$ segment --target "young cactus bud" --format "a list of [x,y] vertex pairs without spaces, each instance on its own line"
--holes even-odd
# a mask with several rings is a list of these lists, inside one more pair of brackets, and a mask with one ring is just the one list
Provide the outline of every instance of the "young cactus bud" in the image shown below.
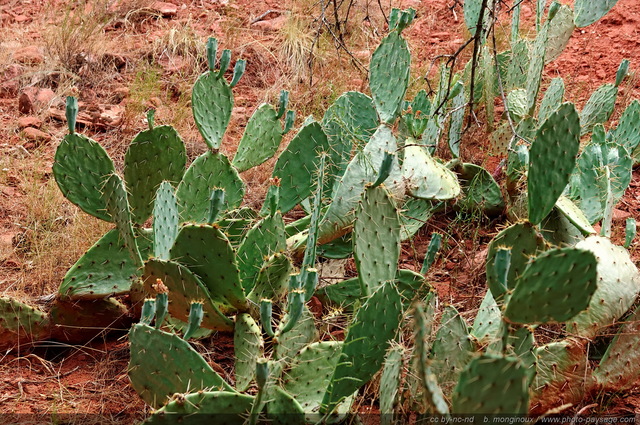
[[621,84],[624,79],[628,74],[629,66],[630,62],[626,59],[624,59],[621,63],[618,69],[616,76],[615,87],[617,87]]
[[295,325],[300,317],[302,313],[305,301],[305,293],[303,289],[295,289],[289,293],[288,312],[288,320],[280,330],[278,334],[282,335],[291,330]]
[[233,76],[230,85],[231,88],[235,87],[243,75],[246,68],[246,60],[242,59],[240,59],[236,61],[234,68]]
[[183,339],[188,340],[199,328],[204,316],[203,309],[203,302],[192,302],[189,315],[188,325],[184,335]]
[[282,134],[286,134],[293,128],[295,120],[295,111],[291,110],[288,110],[285,117],[285,122]]
[[149,130],[153,130],[154,128],[155,110],[156,109],[150,109],[147,113],[147,121],[149,129]]
[[206,51],[207,49],[207,57],[209,70],[212,71],[215,69],[217,52],[218,44],[217,39],[213,38],[209,38],[207,42]]
[[636,234],[636,220],[633,218],[629,218],[626,220],[625,237],[625,242],[624,246],[627,250],[631,245],[631,244]]
[[155,299],[145,299],[143,305],[141,314],[140,323],[147,324],[145,325],[150,325],[155,315],[156,309]]
[[278,177],[270,178],[271,185],[268,190],[267,197],[269,208],[269,215],[273,216],[279,209],[280,197],[280,191],[279,193],[280,185],[280,180]]
[[231,60],[231,52],[229,49],[225,49],[222,53],[220,60],[220,70],[219,68],[218,78],[222,78],[227,70],[230,64]]
[[555,1],[550,5],[548,17],[548,21],[551,21],[555,16],[560,8],[561,4],[556,1]]
[[494,268],[497,278],[498,283],[503,287],[505,291],[508,289],[507,282],[507,278],[511,260],[511,249],[507,248],[499,248],[496,253],[494,263]]
[[156,319],[155,325],[156,329],[160,329],[168,310],[168,288],[166,287],[161,279],[156,279],[156,283],[152,285],[153,289],[157,292],[155,305]]
[[285,90],[282,90],[280,94],[279,102],[279,106],[276,118],[279,119],[284,115],[288,105],[289,101],[289,92]]
[[393,161],[395,154],[386,150],[381,164],[376,181],[372,184],[374,188],[378,186],[384,182],[389,176],[391,172],[392,168]]
[[309,300],[313,295],[317,286],[318,282],[318,272],[316,268],[307,268],[304,274],[304,281],[302,282],[306,296],[306,300]]
[[212,191],[210,198],[210,212],[208,221],[210,224],[214,223],[217,219],[221,211],[224,209],[225,193],[224,189],[221,188],[217,188]]
[[425,275],[428,271],[435,261],[437,255],[441,247],[442,239],[442,235],[438,233],[433,233],[425,256],[420,274]]
[[264,358],[259,358],[256,363],[256,382],[259,390],[264,389],[268,379],[269,375],[268,360]]
[[72,96],[68,96],[66,103],[66,116],[69,132],[70,134],[74,134],[75,132],[76,121],[78,112],[78,103],[77,98]]
[[273,338],[275,334],[272,327],[272,300],[268,299],[262,299],[260,302],[260,318],[264,330],[267,335]]

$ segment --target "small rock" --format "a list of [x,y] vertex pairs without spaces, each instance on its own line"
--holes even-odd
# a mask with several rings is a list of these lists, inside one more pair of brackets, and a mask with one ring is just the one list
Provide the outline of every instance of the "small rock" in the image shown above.
[[252,27],[268,32],[273,32],[281,30],[287,22],[287,15],[281,15],[273,19],[263,20],[259,21],[252,24]]
[[14,22],[19,23],[23,23],[30,22],[32,18],[25,15],[18,15],[14,17]]
[[43,122],[43,121],[36,117],[32,116],[26,116],[24,117],[20,117],[18,120],[18,126],[22,129],[28,127],[38,128],[38,129],[42,126]]
[[56,96],[54,91],[48,88],[43,88],[38,91],[36,97],[36,102],[41,103],[39,104],[45,105],[50,104]]
[[624,221],[632,216],[630,212],[622,210],[615,208],[614,207],[612,218],[613,222],[617,222]]
[[19,97],[18,102],[18,111],[24,114],[28,114],[32,112],[35,108],[35,99],[39,88],[33,87],[27,87],[22,90],[22,92]]
[[23,66],[18,64],[10,64],[5,70],[2,75],[2,79],[3,81],[0,85],[0,95],[13,97],[17,95],[20,88],[20,84],[19,77],[23,74],[24,70]]
[[22,133],[25,139],[35,142],[47,142],[51,140],[51,136],[48,134],[42,131],[32,127],[28,127],[23,129]]
[[28,46],[15,51],[13,55],[13,58],[16,62],[24,64],[29,64],[31,65],[43,63],[45,58],[37,46]]
[[176,16],[178,11],[178,7],[171,3],[158,1],[151,4],[151,9],[159,13],[164,17],[171,17]]

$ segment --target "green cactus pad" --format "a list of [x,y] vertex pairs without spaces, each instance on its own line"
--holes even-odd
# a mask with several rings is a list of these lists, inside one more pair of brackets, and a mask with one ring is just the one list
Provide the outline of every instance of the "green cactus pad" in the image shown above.
[[227,81],[216,73],[208,71],[199,77],[194,86],[192,92],[192,109],[195,122],[207,145],[213,150],[217,150],[220,146],[221,141],[230,119],[234,101],[231,88]]
[[398,394],[402,392],[402,382],[403,360],[405,350],[403,346],[399,345],[394,345],[389,350],[386,355],[380,382],[379,398],[380,402],[381,423],[389,424],[393,423],[391,415],[393,415],[398,401]]
[[612,84],[608,83],[599,87],[591,96],[580,113],[581,134],[585,134],[591,131],[595,125],[606,122],[610,117],[613,112],[619,88]]
[[597,287],[588,308],[573,318],[568,325],[569,331],[584,337],[591,338],[595,337],[601,329],[609,326],[625,314],[633,304],[640,292],[640,273],[631,259],[628,252],[623,248],[615,245],[607,238],[596,236],[592,236],[577,244],[576,248],[587,250],[593,253],[597,260]]
[[507,72],[506,85],[505,89],[510,90],[526,86],[527,82],[527,74],[529,66],[530,43],[524,39],[520,39],[512,46],[511,59],[509,63]]
[[[362,151],[358,152],[349,164],[334,192],[333,200],[319,226],[319,243],[326,243],[343,235],[349,231],[354,218],[354,211],[361,198],[367,183],[373,183],[376,179],[386,152],[394,152],[397,148],[397,142],[390,129],[385,126],[380,126]],[[385,181],[386,188],[395,195],[403,193],[403,185],[397,158],[393,158],[391,175]]]
[[242,208],[228,211],[215,223],[227,237],[232,245],[237,249],[247,233],[255,222],[258,217],[257,212],[247,206]]
[[234,391],[207,363],[188,343],[177,335],[158,330],[143,324],[137,324],[131,328],[129,335],[131,357],[128,369],[128,373],[132,386],[144,401],[156,408],[163,406],[173,394],[206,389],[216,389],[228,391]]
[[577,27],[580,28],[590,25],[596,22],[612,9],[614,7],[618,0],[576,0],[574,7],[574,21]]
[[447,306],[442,315],[439,328],[436,334],[432,347],[431,355],[432,361],[431,368],[433,373],[437,376],[439,384],[445,394],[450,394],[458,380],[460,375],[476,351],[476,345],[474,340],[469,334],[468,326],[464,320],[453,306]]
[[494,299],[491,291],[487,291],[480,306],[477,314],[474,320],[473,326],[470,333],[482,344],[487,344],[492,343],[499,338],[500,334],[502,319],[502,315],[499,307]]
[[171,315],[187,323],[192,302],[204,301],[204,317],[202,326],[210,329],[228,331],[233,329],[233,322],[221,314],[216,304],[212,301],[207,289],[194,274],[185,267],[172,261],[150,260],[146,262],[143,278],[145,293],[154,297],[156,293],[154,286],[159,278],[169,290],[169,311]]
[[550,23],[549,29],[548,40],[545,57],[545,63],[549,63],[558,58],[567,46],[575,28],[573,20],[573,12],[569,6],[565,5],[561,5]]
[[154,205],[154,201],[158,188],[163,181],[167,181],[175,185],[183,178],[187,158],[185,145],[174,128],[170,126],[161,126],[139,133],[132,141],[125,155],[124,179],[129,196],[129,202],[132,212],[134,223],[142,224],[148,219],[152,212]]
[[566,187],[574,168],[579,147],[580,137],[580,121],[573,104],[565,103],[558,108],[541,126],[536,133],[536,138],[531,147],[529,158],[528,191],[528,204],[529,220],[534,224],[538,224],[547,216]]
[[329,142],[319,123],[314,122],[305,126],[296,134],[287,147],[280,155],[272,173],[272,177],[281,179],[280,186],[280,210],[284,213],[290,210],[312,194],[316,185],[315,177],[321,158],[321,153],[330,151]]
[[247,233],[238,251],[236,256],[238,264],[242,286],[246,294],[250,293],[254,287],[255,282],[265,259],[270,257],[274,254],[285,250],[286,244],[284,225],[281,214],[278,211],[276,214],[268,216],[257,223]]
[[282,140],[282,129],[276,109],[271,105],[263,103],[257,109],[248,121],[245,131],[239,144],[235,155],[232,164],[240,173],[263,163],[272,157],[276,152]]
[[376,109],[382,122],[390,124],[394,122],[401,111],[403,99],[409,83],[411,58],[407,42],[401,35],[399,31],[391,31],[382,41],[373,54],[370,63],[370,88]]
[[507,104],[510,115],[514,121],[519,121],[527,116],[528,112],[527,103],[527,93],[525,89],[519,88],[520,89],[515,89],[509,92],[507,96]]
[[518,359],[485,354],[471,361],[467,367],[462,373],[453,395],[452,406],[452,412],[458,414],[518,414],[522,415],[528,413],[528,403],[529,399],[526,369]]
[[462,138],[464,119],[466,110],[463,106],[467,103],[467,95],[464,88],[452,99],[452,110],[448,136],[448,145],[453,156],[458,158],[460,154],[460,145]]
[[177,189],[176,195],[178,200],[181,222],[189,222],[206,223],[209,219],[211,205],[209,201],[212,190],[216,188],[222,188],[225,192],[225,209],[237,208],[243,200],[245,187],[237,172],[231,165],[227,157],[220,153],[207,152],[196,158],[186,172]]
[[541,28],[533,42],[529,58],[529,67],[527,71],[525,83],[527,92],[527,104],[529,115],[533,116],[536,104],[544,67],[546,54],[546,49],[548,41],[549,27],[549,21],[547,21]]
[[532,392],[531,409],[531,414],[541,414],[566,403],[574,403],[582,401],[586,394],[586,389],[590,387],[590,380],[586,350],[586,342],[571,338],[567,338],[561,341],[553,342],[535,349],[536,363],[536,374],[531,385]]
[[[482,7],[483,0],[465,0],[463,9],[465,25],[471,36],[475,36],[477,29]],[[485,10],[483,16],[482,28],[482,32],[486,31],[487,19],[490,10]]]
[[627,318],[622,325],[607,349],[599,365],[595,370],[593,375],[600,386],[606,391],[618,392],[632,388],[640,377],[640,308],[636,308],[632,315]]
[[368,295],[374,292],[385,282],[395,279],[400,253],[400,221],[397,208],[384,187],[379,187],[368,186],[365,190],[362,200],[356,211],[356,218],[354,226],[354,256],[361,282],[363,295]]
[[408,197],[402,207],[400,216],[401,222],[401,240],[405,240],[409,239],[419,231],[433,215],[435,210],[435,206],[431,201],[412,197]]
[[246,301],[243,289],[240,283],[239,272],[234,251],[225,235],[216,227],[201,225],[185,225],[181,230],[170,252],[172,259],[186,266],[198,277],[209,291],[212,300],[230,305],[241,310],[246,309]]
[[545,122],[551,115],[562,103],[565,90],[564,80],[559,77],[553,79],[547,89],[541,102],[538,117],[539,122]]
[[504,314],[505,319],[513,323],[529,324],[544,323],[557,323],[569,320],[585,309],[597,287],[597,260],[591,252],[582,249],[572,248],[561,248],[547,251],[541,254],[530,263],[519,278],[515,289],[509,298]]
[[511,261],[507,277],[507,289],[514,289],[517,280],[522,274],[529,261],[530,257],[545,249],[545,244],[544,239],[536,230],[534,226],[527,222],[521,222],[513,225],[501,231],[490,243],[488,248],[486,268],[486,275],[487,283],[498,306],[503,304],[503,299],[506,292],[504,288],[500,283],[495,268],[495,257],[499,248],[510,248],[512,251]]
[[252,317],[246,313],[240,313],[236,318],[234,334],[235,368],[235,375],[236,379],[235,386],[238,391],[245,391],[251,383],[255,374],[257,359],[261,357],[264,346],[261,334],[261,330]]
[[289,277],[293,269],[289,259],[284,253],[275,253],[265,261],[257,274],[253,288],[246,298],[257,304],[264,298],[276,300],[281,299],[285,292],[289,281]]
[[162,182],[158,189],[155,199],[155,203],[153,211],[154,254],[157,259],[169,260],[169,252],[177,237],[179,229],[179,216],[177,202],[173,188],[169,182]]
[[[599,138],[593,137],[591,142],[585,146],[577,162],[576,170],[572,178],[571,193],[577,195],[579,206],[584,212],[588,221],[593,224],[603,218],[608,194],[608,186],[605,171],[605,167],[609,168],[611,175],[610,182],[614,203],[621,199],[630,183],[632,174],[633,160],[626,149],[616,143],[604,142]],[[594,136],[599,135],[604,136],[604,128],[598,124],[594,129]]]
[[[275,350],[276,358],[280,360],[286,360],[294,358],[301,349],[312,342],[317,338],[317,332],[315,324],[315,319],[313,315],[306,306],[304,306],[300,317],[292,329],[284,334],[278,336]],[[280,323],[280,327],[288,322],[286,313]]]
[[167,404],[153,414],[145,423],[153,425],[170,425],[178,423],[186,425],[210,425],[213,421],[217,425],[244,425],[246,422],[253,405],[255,397],[249,395],[226,391],[216,391],[208,392],[201,391],[191,394],[178,394]]
[[266,407],[268,412],[268,416],[275,425],[302,425],[306,424],[304,411],[298,400],[281,388],[275,386],[272,395],[272,396],[268,401]]
[[[430,199],[445,200],[457,197],[461,193],[461,188],[457,178],[454,173],[443,165],[434,160],[425,148],[421,146],[414,145],[405,147],[404,153],[405,157],[402,167],[402,177],[408,180],[408,191],[412,196],[423,199]],[[414,143],[407,139],[407,144]]]
[[[58,290],[59,295],[65,299],[91,299],[104,298],[108,296],[125,294],[130,290],[132,280],[141,274],[131,258],[130,254],[120,237],[117,228],[108,232],[89,249],[67,272]],[[146,239],[139,238],[138,244]]]
[[120,240],[122,240],[128,251],[135,267],[138,268],[142,267],[143,261],[136,240],[136,236],[132,227],[131,214],[123,181],[115,173],[107,178],[102,189],[102,195],[106,205],[107,211],[115,223],[119,233]]
[[112,221],[106,210],[106,201],[101,195],[105,180],[115,172],[113,162],[104,149],[96,142],[84,136],[75,133],[65,136],[56,151],[53,167],[53,173],[60,190],[67,199],[89,214],[106,221]]
[[429,303],[426,307],[426,313],[421,304],[416,305],[414,317],[415,319],[414,331],[415,337],[414,360],[414,366],[418,373],[418,382],[421,387],[421,394],[415,390],[416,398],[421,396],[424,409],[431,413],[431,412],[445,415],[449,413],[449,407],[435,375],[433,373],[431,367],[431,361],[428,357],[430,352],[430,346],[432,329],[435,311],[435,306],[436,298],[432,297]]
[[49,316],[45,312],[9,297],[0,297],[0,347],[4,348],[13,348],[30,342],[48,338],[51,331],[51,325]]
[[402,312],[402,305],[400,295],[393,283],[387,283],[381,287],[369,297],[359,310],[347,330],[347,335],[335,370],[329,386],[322,401],[321,413],[332,413],[337,405],[372,378],[382,365],[389,342],[395,338]]
[[351,309],[355,303],[362,298],[362,289],[359,278],[355,277],[333,284],[325,286],[317,290],[316,295],[320,298],[323,303],[330,303],[334,305],[339,306],[344,309]]
[[[321,124],[329,142],[331,161],[332,165],[328,172],[335,180],[341,177],[351,157],[352,147],[363,147],[374,133],[379,123],[377,113],[371,98],[364,94],[352,91],[343,94],[328,108],[323,117]],[[331,181],[326,188],[331,189],[333,185]]]
[[468,212],[480,211],[490,217],[500,215],[505,208],[505,204],[500,187],[490,173],[485,169],[474,164],[466,163],[462,163],[454,169],[460,176],[460,183],[462,190],[463,196],[456,205],[460,207],[463,211],[470,211]]
[[560,196],[556,203],[557,210],[573,224],[582,234],[587,235],[596,233],[594,228],[591,225],[589,221],[580,208],[568,198],[564,196]]
[[617,127],[608,134],[614,142],[624,147],[637,158],[637,154],[636,149],[640,143],[640,101],[634,100],[625,110],[619,120]]
[[310,344],[304,347],[295,357],[282,377],[283,388],[299,402],[306,414],[317,414],[325,392],[331,380],[343,346],[343,342],[333,341],[324,341]]

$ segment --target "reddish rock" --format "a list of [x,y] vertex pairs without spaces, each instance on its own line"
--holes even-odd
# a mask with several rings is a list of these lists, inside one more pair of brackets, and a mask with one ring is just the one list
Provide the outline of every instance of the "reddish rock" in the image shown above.
[[269,32],[273,32],[278,31],[282,29],[286,23],[287,19],[287,15],[281,15],[272,19],[265,20],[261,20],[257,22],[254,22],[251,26],[254,28],[259,29],[263,31]]
[[50,104],[56,96],[52,89],[44,88],[39,90],[38,90],[35,101],[41,104],[44,105]]
[[10,64],[5,70],[2,75],[2,82],[0,85],[0,95],[5,96],[12,97],[17,95],[19,91],[20,87],[20,83],[19,78],[24,72],[24,66],[16,64]]
[[39,64],[44,62],[44,56],[40,50],[37,46],[28,46],[15,51],[13,55],[13,58],[16,62],[24,64]]
[[164,17],[171,17],[176,16],[178,11],[178,7],[171,3],[158,1],[151,4],[151,9],[159,13]]
[[47,142],[51,140],[51,136],[48,134],[42,131],[32,127],[28,127],[23,129],[22,133],[25,139],[35,142]]
[[28,114],[32,112],[35,108],[35,99],[38,92],[38,88],[34,87],[27,87],[22,90],[22,92],[19,97],[18,102],[18,111],[24,114]]
[[20,117],[18,120],[18,126],[22,129],[28,127],[39,128],[43,125],[43,121],[36,117],[32,116],[26,116],[24,117]]
[[616,208],[615,207],[613,211],[612,220],[615,222],[625,221],[632,216],[628,211],[624,211]]

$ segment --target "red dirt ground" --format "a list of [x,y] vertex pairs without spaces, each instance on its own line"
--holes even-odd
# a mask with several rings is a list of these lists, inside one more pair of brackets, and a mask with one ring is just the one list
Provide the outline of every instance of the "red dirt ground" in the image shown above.
[[[124,336],[112,337],[107,340],[65,349],[43,348],[21,353],[6,353],[0,361],[0,413],[29,414],[55,422],[55,415],[75,414],[76,423],[98,423],[95,414],[103,416],[102,423],[131,423],[144,418],[149,410],[129,386],[126,372],[128,345]],[[206,1],[170,0],[178,6],[177,16],[143,21],[132,28],[125,22],[112,28],[108,35],[115,40],[128,30],[140,35],[135,42],[141,46],[125,46],[124,55],[166,34],[171,25],[189,21],[202,39],[213,33],[223,42],[245,38],[233,55],[248,58],[247,73],[235,90],[236,108],[223,150],[232,153],[250,113],[258,102],[278,92],[283,77],[271,57],[275,35],[252,28],[250,21],[264,12],[284,8],[280,2],[269,0]],[[582,107],[592,91],[601,84],[613,81],[620,60],[630,59],[632,72],[640,67],[640,1],[620,0],[615,8],[601,21],[586,28],[577,30],[562,56],[545,68],[545,82],[556,76],[564,76],[567,89],[565,97]],[[440,214],[428,223],[411,246],[406,246],[403,255],[403,267],[419,269],[421,259],[414,254],[425,252],[431,231],[439,231],[447,237],[447,247],[430,277],[443,300],[458,306],[471,317],[484,292],[484,258],[487,244],[495,233],[497,223],[473,220],[452,222],[452,215]],[[406,31],[414,57],[414,77],[425,74],[436,55],[452,53],[464,42],[462,12],[453,0],[402,0],[394,6],[417,8],[417,21]],[[2,0],[0,4],[0,20],[5,34],[22,33],[21,43],[2,47],[10,52],[25,46],[43,44],[42,31],[57,21],[50,14],[51,8],[62,9],[69,1],[16,1]],[[25,197],[16,186],[0,185],[0,240],[11,245],[18,218],[24,214]],[[582,413],[640,414],[640,393],[637,388],[625,394],[592,400],[571,408],[574,413],[584,408]],[[21,115],[17,110],[17,95],[5,92],[0,95],[0,119],[5,129],[2,152],[35,148],[15,130],[15,122]],[[140,119],[115,128],[97,129],[87,128],[87,132],[116,155],[122,154],[122,142],[144,127]],[[635,169],[630,188],[618,207],[619,211],[614,226],[614,239],[621,241],[624,218],[630,216],[640,220],[640,173]],[[116,103],[115,91],[131,84],[135,74],[130,71],[80,94],[80,100],[88,103]],[[464,152],[467,160],[486,161],[491,172],[500,159],[488,156],[487,136],[480,130],[467,133]],[[66,128],[62,122],[48,119],[45,127],[53,141],[37,148],[48,158],[44,170],[47,179],[54,151]],[[636,73],[622,85],[612,122],[634,98],[640,98],[640,79]],[[229,340],[215,338],[209,358],[229,374],[233,350]],[[245,175],[251,194],[249,204],[263,195],[270,165]],[[6,277],[0,284],[1,290],[11,290],[11,280],[26,264],[13,255],[0,261],[1,271]],[[328,74],[349,73],[343,88],[366,90],[366,79],[350,65],[345,54],[342,70]],[[312,93],[328,81],[317,78],[300,101],[327,106],[327,99],[315,99]],[[192,141],[200,139],[192,124],[183,134],[192,155],[200,150]],[[159,118],[174,106],[179,94],[158,100]],[[523,17],[528,23],[533,20],[532,1],[523,2]],[[638,249],[635,243],[631,250],[634,261],[639,262]],[[378,17],[361,25],[380,25]],[[379,39],[384,33],[384,27],[375,27]],[[358,56],[366,62],[370,57],[365,53]],[[5,82],[11,80],[4,68]],[[25,424],[26,415],[18,419]]]

